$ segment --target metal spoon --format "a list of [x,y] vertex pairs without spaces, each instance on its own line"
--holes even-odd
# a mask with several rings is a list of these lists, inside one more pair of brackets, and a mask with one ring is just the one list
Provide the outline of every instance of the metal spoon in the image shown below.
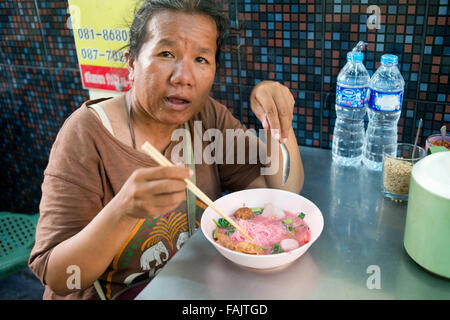
[[[279,142],[281,148],[283,159],[282,177],[282,181],[281,185],[285,184],[289,176],[290,170],[290,156],[289,152],[287,148],[283,143]],[[264,132],[261,138],[264,143],[268,143],[267,142],[266,130],[262,131]],[[266,122],[268,123],[267,119],[266,117]],[[268,130],[270,130],[269,127]]]
[[282,185],[284,185],[286,182],[289,176],[290,170],[290,155],[288,150],[284,143],[280,143],[281,151],[282,149],[283,161],[282,181]]
[[[290,170],[290,155],[288,150],[286,146],[280,142],[280,146],[282,153],[283,160],[282,161],[282,166],[283,164],[282,171],[282,180],[281,185],[285,184],[289,176]],[[267,142],[266,130],[264,130],[260,137],[260,138],[265,145]],[[272,143],[276,143],[273,140]]]
[[446,131],[446,127],[445,125],[441,127],[440,130],[442,141],[442,146],[445,146],[445,141]]

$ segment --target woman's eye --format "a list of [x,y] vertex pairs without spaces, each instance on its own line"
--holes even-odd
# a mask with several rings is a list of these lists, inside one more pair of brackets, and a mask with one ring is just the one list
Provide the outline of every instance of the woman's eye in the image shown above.
[[201,57],[197,57],[196,60],[197,62],[204,63],[208,63],[208,60],[204,59],[206,58]]
[[170,52],[166,51],[164,51],[160,53],[160,56],[165,57],[173,57],[173,56]]

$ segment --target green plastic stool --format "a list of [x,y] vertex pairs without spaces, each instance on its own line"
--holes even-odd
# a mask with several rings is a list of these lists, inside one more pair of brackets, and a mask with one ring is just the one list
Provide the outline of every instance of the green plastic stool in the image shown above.
[[22,270],[27,267],[30,253],[35,241],[35,232],[39,214],[25,214],[6,212],[0,212],[0,278],[4,277]]

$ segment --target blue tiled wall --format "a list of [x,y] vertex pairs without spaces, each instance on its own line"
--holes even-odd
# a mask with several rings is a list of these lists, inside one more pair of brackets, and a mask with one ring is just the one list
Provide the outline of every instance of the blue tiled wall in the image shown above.
[[[336,76],[345,63],[346,54],[360,39],[369,43],[365,62],[370,74],[378,67],[381,55],[388,52],[398,54],[400,68],[407,84],[399,128],[399,141],[412,142],[419,118],[425,120],[420,143],[444,124],[450,129],[450,96],[449,83],[450,65],[449,10],[448,0],[380,0],[370,1],[370,5],[378,5],[381,13],[379,29],[369,29],[367,25],[369,0],[270,1],[240,0],[236,1],[220,1],[230,20],[230,26],[239,29],[232,32],[227,42],[229,48],[222,53],[222,64],[217,74],[212,94],[231,109],[237,117],[250,127],[261,128],[250,108],[248,101],[252,87],[264,78],[283,82],[290,88],[296,100],[293,124],[299,144],[330,149],[335,119],[334,98]],[[72,31],[67,27],[67,1],[3,0],[0,5],[0,104],[2,111],[0,118],[0,143],[2,151],[0,210],[19,212],[38,212],[43,171],[47,163],[50,148],[61,125],[68,115],[88,98],[88,92],[82,88]]]

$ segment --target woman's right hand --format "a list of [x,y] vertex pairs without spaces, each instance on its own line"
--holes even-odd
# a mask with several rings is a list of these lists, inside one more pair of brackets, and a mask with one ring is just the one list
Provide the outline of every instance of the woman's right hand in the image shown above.
[[162,167],[142,168],[135,170],[124,184],[116,197],[123,216],[140,219],[155,218],[163,214],[176,208],[185,198],[185,194],[186,182],[183,180],[192,176],[191,170],[181,165],[171,167]]

